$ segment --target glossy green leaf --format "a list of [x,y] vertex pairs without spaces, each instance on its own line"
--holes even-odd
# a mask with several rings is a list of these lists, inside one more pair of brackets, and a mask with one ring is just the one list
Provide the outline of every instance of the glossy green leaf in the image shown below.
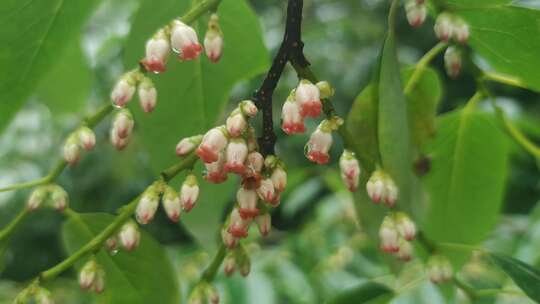
[[334,298],[327,303],[332,304],[347,304],[351,303],[366,304],[380,304],[387,303],[391,300],[394,295],[393,291],[387,287],[378,283],[369,282],[352,287],[342,291]]
[[[425,180],[428,192],[429,204],[424,217],[424,221],[421,226],[427,237],[438,242],[445,242],[475,245],[483,241],[494,226],[496,222],[503,196],[506,177],[509,146],[507,139],[491,115],[476,111],[469,105],[462,110],[452,112],[441,117],[438,122],[437,135],[428,149],[428,153],[432,156],[432,168]],[[449,251],[445,253],[450,256],[457,268],[464,262],[468,255],[462,252]]]
[[62,0],[36,1],[5,0],[0,3],[0,39],[3,45],[0,49],[0,66],[2,70],[0,77],[0,130],[4,128],[12,117],[23,104],[38,85],[42,78],[54,64],[61,61],[65,46],[78,37],[83,23],[100,1],[66,1]]
[[475,51],[483,57],[496,72],[512,76],[519,79],[529,88],[540,91],[540,58],[537,53],[540,48],[540,39],[536,38],[540,36],[540,10],[531,8],[517,6],[519,1],[503,0],[494,1],[488,0],[452,0],[447,2],[451,10],[466,20],[470,24],[471,34],[469,43]]
[[504,255],[491,253],[490,256],[494,263],[510,276],[515,283],[532,299],[536,302],[540,304],[540,269],[534,267],[514,258]]
[[[141,231],[140,247],[131,252],[120,251],[116,254],[111,254],[102,250],[97,255],[97,261],[106,271],[106,288],[103,294],[99,296],[102,303],[128,304],[147,303],[161,303],[168,304],[179,303],[180,299],[178,283],[169,259],[161,245],[145,232]],[[63,225],[62,234],[64,243],[68,253],[73,253],[105,228],[115,217],[111,215],[100,213],[74,215]],[[82,261],[76,267],[80,269]]]

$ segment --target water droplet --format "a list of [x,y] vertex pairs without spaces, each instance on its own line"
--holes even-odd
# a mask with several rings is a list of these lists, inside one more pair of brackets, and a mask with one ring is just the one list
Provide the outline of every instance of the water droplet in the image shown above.
[[113,101],[111,103],[113,107],[118,109],[122,109],[123,107],[117,104]]
[[117,249],[113,249],[110,253],[113,257],[114,255],[118,254],[119,250]]

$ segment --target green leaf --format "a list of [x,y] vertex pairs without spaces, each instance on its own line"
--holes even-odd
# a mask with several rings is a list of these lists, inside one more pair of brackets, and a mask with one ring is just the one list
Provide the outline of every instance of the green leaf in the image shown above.
[[329,304],[347,304],[351,303],[366,304],[380,304],[387,303],[391,300],[394,295],[393,291],[387,287],[381,284],[372,282],[368,282],[351,288],[348,288],[340,292],[336,297],[329,301]]
[[530,88],[540,92],[540,57],[538,53],[540,46],[540,39],[536,38],[540,36],[540,10],[516,6],[516,1],[506,0],[493,1],[489,0],[455,0],[447,2],[451,11],[465,19],[470,26],[471,34],[469,43],[475,51],[483,57],[496,72],[512,76],[517,78]]
[[[106,290],[100,297],[102,303],[113,303],[118,304],[127,303],[131,304],[144,303],[161,303],[168,304],[179,303],[180,299],[178,282],[174,273],[173,267],[161,245],[145,232],[141,230],[141,238],[139,247],[132,252],[120,251],[116,254],[111,254],[101,250],[97,255],[97,262],[104,267],[106,274]],[[73,253],[105,228],[108,224],[114,220],[114,216],[102,213],[92,213],[90,214],[81,214],[72,216],[63,226],[62,233],[64,243],[69,254]],[[78,270],[83,265],[83,261],[77,265]]]
[[[218,9],[220,24],[224,34],[224,53],[218,64],[211,63],[203,54],[199,60],[188,62],[179,62],[171,55],[165,74],[152,76],[158,91],[158,103],[154,112],[150,115],[142,113],[139,109],[133,109],[136,123],[142,127],[137,130],[138,138],[149,151],[151,166],[156,172],[176,161],[174,150],[176,143],[183,137],[202,133],[222,120],[221,113],[228,99],[228,95],[234,84],[241,80],[249,78],[265,71],[269,64],[268,53],[264,45],[258,18],[245,0],[222,1]],[[202,183],[201,197],[196,208],[189,214],[183,216],[182,223],[208,249],[215,249],[215,237],[221,223],[223,207],[232,197],[234,181],[230,181],[225,185],[216,186]],[[170,21],[174,17],[183,15],[189,9],[188,4],[192,1],[165,0],[156,5],[155,1],[146,0],[142,3],[138,13],[135,17],[130,36],[127,43],[125,62],[127,66],[134,66],[143,55],[145,42],[157,29]],[[205,34],[207,15],[198,24],[194,24],[198,31],[201,42]],[[130,107],[139,108],[135,100]]]
[[490,256],[494,263],[498,266],[513,279],[513,280],[527,295],[536,302],[540,304],[540,269],[534,267],[514,258],[500,254],[491,253]]
[[[429,195],[429,204],[424,217],[424,221],[421,226],[428,238],[438,242],[445,242],[475,245],[482,241],[495,225],[502,200],[507,172],[507,164],[509,152],[509,144],[505,136],[490,114],[476,112],[470,105],[461,110],[452,112],[441,117],[438,122],[437,135],[428,149],[429,153],[433,158],[432,168],[425,181]],[[448,250],[444,253],[449,256],[456,267],[460,267],[469,255],[460,251],[452,251]]]
[[5,0],[0,3],[0,41],[4,42],[0,52],[0,65],[4,71],[0,76],[0,131],[2,130],[39,84],[41,79],[54,64],[61,62],[65,46],[77,38],[83,24],[94,8],[101,1],[66,1],[62,0],[36,1]]

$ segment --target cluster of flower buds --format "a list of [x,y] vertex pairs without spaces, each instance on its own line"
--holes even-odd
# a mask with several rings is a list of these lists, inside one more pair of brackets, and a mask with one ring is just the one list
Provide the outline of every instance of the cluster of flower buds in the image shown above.
[[459,76],[462,66],[462,57],[461,50],[456,46],[449,46],[446,50],[444,56],[444,60],[446,71],[449,77],[453,78],[457,78]]
[[124,108],[134,95],[136,88],[138,88],[138,95],[141,108],[144,112],[149,113],[153,111],[157,102],[157,91],[151,79],[147,77],[141,72],[137,70],[132,70],[122,75],[115,85],[111,93],[111,98],[113,105],[119,108]]
[[226,276],[231,276],[238,269],[241,275],[245,278],[250,272],[251,268],[251,264],[249,256],[243,246],[239,246],[234,249],[230,251],[227,255],[224,260],[223,265],[224,272]]
[[27,207],[29,211],[36,210],[46,202],[48,206],[52,207],[58,211],[63,211],[69,204],[69,197],[67,192],[60,186],[56,184],[48,184],[50,185],[41,186],[37,187],[31,194],[27,202]]
[[305,132],[304,117],[310,117],[315,118],[319,116],[322,110],[322,104],[321,99],[328,98],[332,96],[334,92],[332,87],[325,80],[316,84],[311,83],[308,79],[301,80],[296,89],[292,90],[284,104],[282,110],[282,130],[287,134],[300,134]]
[[373,173],[366,184],[366,189],[369,196],[373,202],[377,203],[384,202],[387,206],[392,207],[394,206],[398,198],[399,190],[392,178],[384,171],[379,169],[373,172]]
[[435,24],[434,29],[435,33],[439,40],[444,42],[448,42],[452,39],[461,44],[466,44],[470,36],[470,32],[468,24],[461,18],[445,12],[438,15]]
[[429,258],[427,265],[427,269],[428,275],[430,279],[433,283],[437,284],[450,281],[453,277],[453,269],[452,265],[448,259],[444,256],[440,255],[434,255]]
[[87,151],[91,151],[95,147],[96,141],[95,135],[93,131],[89,128],[85,126],[80,127],[69,135],[66,140],[63,147],[63,155],[66,162],[71,165],[75,165],[79,162],[81,155],[81,148]]
[[342,154],[339,161],[340,170],[341,174],[340,174],[343,181],[349,191],[354,192],[358,189],[360,172],[360,165],[353,152],[349,150],[345,149]]
[[427,6],[424,0],[407,0],[405,5],[406,15],[409,24],[413,27],[417,28],[421,26],[424,22],[426,18],[427,12]]
[[82,268],[79,273],[79,284],[82,289],[88,290],[92,290],[97,293],[103,292],[105,285],[105,272],[103,268],[98,264],[94,258],[91,258]]
[[309,140],[305,148],[306,155],[309,160],[318,164],[327,164],[330,158],[329,151],[333,143],[332,132],[337,130],[343,123],[343,119],[337,116],[333,116],[332,118],[326,119],[321,122],[317,128],[311,135]]
[[18,294],[13,303],[16,304],[25,304],[29,303],[42,304],[54,304],[51,293],[47,289],[43,288],[38,285],[33,284]]
[[411,242],[416,237],[416,227],[413,221],[403,212],[397,212],[386,216],[383,220],[379,232],[381,247],[383,251],[394,254],[399,259],[403,261],[409,261],[412,257],[413,248]]
[[128,109],[120,109],[116,114],[113,120],[112,126],[110,132],[110,140],[114,147],[118,150],[122,150],[129,144],[132,132],[134,126],[134,122],[133,117],[131,113]]
[[218,291],[213,285],[204,281],[197,284],[191,293],[188,300],[188,304],[218,304],[220,300]]
[[218,62],[221,57],[223,50],[223,34],[220,28],[219,23],[219,19],[218,15],[214,13],[211,16],[208,23],[208,29],[205,36],[204,41],[204,45],[206,54],[210,61],[215,63]]

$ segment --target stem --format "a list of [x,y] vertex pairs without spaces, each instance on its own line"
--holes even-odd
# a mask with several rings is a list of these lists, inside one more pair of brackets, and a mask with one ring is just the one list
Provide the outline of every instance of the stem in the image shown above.
[[209,11],[215,11],[219,5],[222,0],[205,0],[201,1],[185,14],[181,19],[184,23],[189,24],[193,22],[203,14]]
[[388,24],[389,30],[388,28],[389,33],[393,34],[395,31],[395,24],[396,16],[399,6],[399,0],[393,0],[391,4],[391,5],[388,16]]
[[483,71],[483,77],[484,79],[493,81],[508,85],[526,89],[528,89],[527,85],[517,78],[501,74],[499,74],[495,72],[487,72]]
[[404,90],[404,94],[408,96],[413,90],[423,74],[426,68],[433,59],[441,52],[446,48],[447,44],[443,42],[440,42],[431,49],[420,59],[416,65],[413,73],[409,79],[406,85]]
[[93,114],[83,119],[83,124],[84,124],[90,128],[94,127],[100,122],[110,113],[114,110],[114,108],[111,103],[107,103],[102,106]]
[[212,261],[209,265],[204,271],[201,276],[200,281],[210,282],[214,279],[221,264],[225,257],[226,253],[226,248],[224,244],[222,244],[219,249],[218,251],[215,255]]
[[0,231],[0,242],[5,240],[9,238],[17,226],[26,218],[29,213],[29,212],[28,208],[24,207],[10,223]]

